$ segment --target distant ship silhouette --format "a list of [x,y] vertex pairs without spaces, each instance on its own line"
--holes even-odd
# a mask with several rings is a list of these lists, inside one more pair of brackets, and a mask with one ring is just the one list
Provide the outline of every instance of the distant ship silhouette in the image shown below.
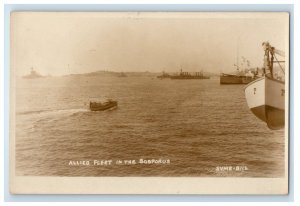
[[31,67],[31,71],[30,74],[23,76],[23,78],[33,79],[34,78],[38,78],[45,77],[41,75],[32,68]]

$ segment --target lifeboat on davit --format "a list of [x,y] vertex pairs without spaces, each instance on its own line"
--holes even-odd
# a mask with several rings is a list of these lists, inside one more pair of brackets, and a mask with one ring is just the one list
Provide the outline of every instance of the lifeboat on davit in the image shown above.
[[271,129],[280,129],[284,127],[285,123],[285,86],[284,82],[265,76],[260,78],[255,80],[247,85],[245,89],[245,95],[247,102],[248,106],[254,115],[263,121],[267,123],[268,127]]
[[285,124],[285,83],[284,78],[279,78],[274,75],[274,71],[273,64],[277,62],[279,66],[284,75],[284,70],[280,63],[285,61],[278,61],[275,56],[276,61],[274,61],[274,57],[275,53],[284,56],[283,52],[276,50],[268,42],[264,42],[263,45],[265,53],[264,62],[265,74],[261,77],[249,83],[245,88],[245,96],[248,106],[254,115],[263,121],[267,123],[267,125],[270,129],[275,130],[284,128]]

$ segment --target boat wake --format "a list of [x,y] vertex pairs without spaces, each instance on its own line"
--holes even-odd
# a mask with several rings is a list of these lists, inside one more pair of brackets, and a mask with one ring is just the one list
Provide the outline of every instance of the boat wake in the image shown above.
[[65,109],[47,110],[37,110],[33,111],[17,112],[17,115],[31,115],[46,116],[67,115],[71,115],[82,112],[89,112],[89,110],[88,109],[78,108],[76,109]]
[[119,107],[116,106],[114,107],[113,107],[109,109],[108,110],[108,111],[112,111],[117,109]]

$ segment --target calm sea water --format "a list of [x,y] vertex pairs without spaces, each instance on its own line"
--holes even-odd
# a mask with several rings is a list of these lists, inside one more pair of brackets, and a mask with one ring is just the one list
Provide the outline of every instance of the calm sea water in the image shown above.
[[[218,176],[273,177],[279,177],[284,175],[284,131],[272,131],[252,114],[247,106],[244,95],[243,85],[219,85],[219,78],[206,80],[161,80],[149,77],[129,77],[125,78],[111,77],[88,77],[71,76],[36,79],[18,79],[16,87],[16,175],[64,176]],[[93,112],[88,110],[89,99],[107,97],[118,101],[118,107],[109,111]],[[169,161],[169,164],[139,164],[140,159],[146,160]],[[112,160],[112,165],[101,165],[101,160]],[[124,160],[134,160],[137,164],[125,164]],[[119,159],[123,164],[115,164]],[[99,165],[93,165],[96,159]]]

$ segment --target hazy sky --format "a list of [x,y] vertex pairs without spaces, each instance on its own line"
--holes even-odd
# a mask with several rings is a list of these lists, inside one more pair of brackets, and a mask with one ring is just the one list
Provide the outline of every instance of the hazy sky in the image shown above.
[[13,13],[11,21],[11,66],[20,76],[30,72],[31,67],[43,74],[59,75],[73,73],[84,73],[98,70],[127,71],[178,72],[181,66],[185,71],[195,72],[193,71],[228,72],[235,70],[232,64],[236,63],[237,53],[249,60],[252,66],[262,66],[263,60],[263,51],[261,45],[263,41],[268,41],[278,49],[285,50],[288,24],[288,16],[283,13],[256,14],[252,13],[238,14],[211,13],[207,14],[187,13],[183,14],[169,13],[72,13]]

